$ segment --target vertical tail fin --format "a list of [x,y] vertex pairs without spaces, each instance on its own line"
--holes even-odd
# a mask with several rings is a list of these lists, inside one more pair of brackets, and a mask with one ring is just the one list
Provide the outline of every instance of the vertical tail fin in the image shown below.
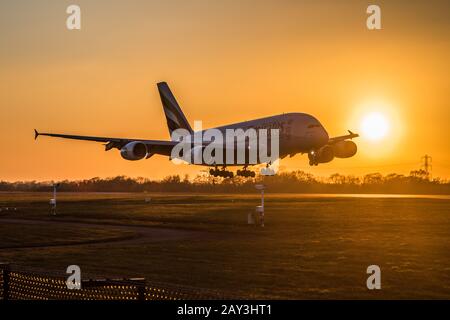
[[157,84],[157,85],[163,107],[166,118],[169,132],[171,136],[173,131],[180,128],[185,129],[192,133],[193,131],[176,100],[169,87],[166,82],[161,82]]

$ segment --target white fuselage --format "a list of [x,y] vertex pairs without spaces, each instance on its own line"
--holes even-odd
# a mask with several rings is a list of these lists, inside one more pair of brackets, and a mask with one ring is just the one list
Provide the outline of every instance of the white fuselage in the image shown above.
[[[236,130],[241,129],[245,132],[250,129],[254,129],[257,131],[260,129],[267,129],[268,133],[272,129],[277,129],[279,133],[279,159],[289,155],[293,156],[298,153],[307,153],[313,150],[317,150],[328,143],[329,139],[328,133],[317,119],[310,115],[302,113],[288,113],[247,121],[241,122],[200,131],[195,132],[189,139],[193,141],[201,135],[202,142],[206,144],[210,143],[214,144],[214,140],[208,139],[207,132],[211,130],[217,130],[221,132],[225,138],[227,130]],[[237,142],[239,139],[238,137],[235,142],[233,150],[227,147],[223,141],[223,152],[225,157],[227,152],[237,152]],[[234,162],[236,163],[227,163],[228,166],[247,164],[254,164],[246,157],[244,163]],[[264,163],[258,158],[256,163]],[[251,145],[251,141],[246,141],[247,145]],[[203,162],[195,164],[206,165]]]

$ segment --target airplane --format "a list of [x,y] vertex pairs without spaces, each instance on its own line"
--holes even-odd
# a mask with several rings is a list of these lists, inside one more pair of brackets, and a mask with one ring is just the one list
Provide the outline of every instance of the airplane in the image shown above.
[[[299,153],[307,153],[310,166],[316,166],[320,163],[327,163],[336,158],[348,158],[354,156],[357,151],[357,145],[351,140],[359,135],[349,130],[347,135],[330,138],[327,132],[320,122],[314,116],[304,113],[287,113],[231,124],[215,128],[223,133],[228,129],[243,129],[243,130],[260,128],[279,129],[279,158],[282,159],[288,156],[292,157]],[[41,133],[34,129],[35,141],[40,136],[45,136],[79,140],[92,141],[105,143],[105,152],[114,148],[119,149],[121,155],[124,159],[132,161],[136,160],[147,159],[156,154],[171,157],[172,149],[180,142],[175,140],[155,140],[120,138],[72,135],[65,134]],[[194,136],[194,132],[166,82],[161,82],[157,84],[170,136],[176,129],[184,129],[188,135]],[[227,166],[243,166],[243,170],[237,170],[237,176],[254,177],[256,172],[247,169],[248,166],[262,164],[259,158],[254,162],[250,162],[247,154],[243,163],[223,164],[219,171],[217,163],[200,163],[200,165],[215,167],[210,170],[210,174],[216,177],[230,178],[234,176],[233,172],[227,170]],[[201,150],[213,141],[202,141]],[[231,150],[224,150],[225,154]],[[267,167],[271,164],[266,162]]]

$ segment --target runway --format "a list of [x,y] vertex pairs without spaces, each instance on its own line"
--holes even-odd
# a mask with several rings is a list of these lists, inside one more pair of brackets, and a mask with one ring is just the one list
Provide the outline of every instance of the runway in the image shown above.
[[[449,298],[450,242],[449,230],[450,222],[450,203],[447,196],[338,195],[268,194],[266,198],[266,224],[265,228],[247,225],[247,216],[260,201],[259,195],[146,194],[100,195],[78,193],[61,195],[59,216],[49,216],[47,194],[0,195],[9,207],[17,207],[17,211],[2,213],[0,221],[0,261],[57,274],[65,272],[68,265],[80,265],[84,275],[92,278],[143,277],[152,282],[162,282],[236,293],[240,296],[277,299],[360,299]],[[379,265],[382,275],[382,290],[376,292],[366,289],[367,269],[371,265]],[[152,203],[145,202],[143,197],[151,197]]]

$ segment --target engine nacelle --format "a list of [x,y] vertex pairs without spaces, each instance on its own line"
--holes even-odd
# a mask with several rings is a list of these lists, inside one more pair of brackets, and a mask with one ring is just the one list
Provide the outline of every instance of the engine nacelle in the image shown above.
[[347,158],[351,157],[355,155],[357,151],[357,145],[352,141],[340,141],[333,145],[334,149],[334,156],[338,158]]
[[317,151],[316,159],[318,163],[326,163],[332,161],[334,158],[334,151],[333,147],[326,145]]
[[120,153],[121,155],[124,159],[133,161],[142,159],[146,157],[148,158],[150,154],[149,153],[147,147],[144,143],[137,141],[133,142],[131,142],[125,145],[125,146],[121,148]]
[[326,163],[332,161],[334,158],[334,149],[331,145],[326,145],[316,151],[310,152],[308,155],[310,161],[310,165],[316,165],[320,163]]

